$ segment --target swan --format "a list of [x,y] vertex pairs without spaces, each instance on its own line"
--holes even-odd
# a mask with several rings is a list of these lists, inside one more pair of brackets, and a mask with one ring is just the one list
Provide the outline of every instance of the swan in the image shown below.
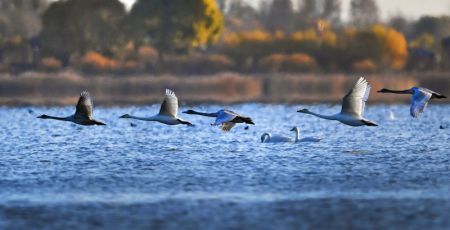
[[245,117],[238,114],[232,111],[224,109],[222,109],[214,113],[208,113],[198,112],[193,110],[189,110],[182,112],[184,113],[194,115],[198,115],[212,117],[216,117],[215,123],[211,124],[212,125],[220,125],[220,128],[224,131],[229,131],[234,127],[236,123],[243,123],[250,124],[254,125],[254,123],[250,117]]
[[406,94],[410,94],[412,95],[411,99],[410,108],[410,115],[415,118],[419,117],[419,115],[423,113],[430,99],[440,99],[447,98],[447,97],[441,94],[435,92],[426,88],[420,87],[412,87],[412,88],[405,90],[392,90],[384,88],[380,89],[377,93],[383,93]]
[[75,114],[67,117],[58,117],[46,115],[44,114],[40,116],[38,116],[38,118],[45,119],[51,119],[65,121],[73,122],[80,125],[90,126],[91,125],[105,125],[104,123],[96,120],[92,118],[93,112],[93,105],[92,100],[88,92],[87,91],[83,91],[80,95],[78,102],[76,106],[76,110]]
[[261,143],[274,143],[287,142],[291,142],[293,141],[292,138],[287,137],[279,135],[274,135],[273,137],[270,133],[266,132],[267,133],[262,134],[261,139]]
[[310,137],[306,137],[301,139],[299,139],[300,133],[300,131],[298,127],[294,127],[289,131],[294,131],[296,135],[294,142],[320,142],[321,140],[321,138]]
[[177,117],[178,109],[178,100],[175,94],[172,90],[168,89],[166,89],[165,97],[164,100],[161,105],[160,110],[158,114],[150,117],[145,118],[143,117],[138,117],[127,114],[122,115],[120,118],[130,119],[134,119],[146,121],[154,121],[162,123],[168,125],[176,125],[183,124],[192,126],[192,123],[189,122]]
[[365,103],[369,96],[371,87],[363,77],[360,77],[356,83],[343,99],[341,112],[334,115],[323,115],[312,112],[306,109],[302,109],[297,111],[297,112],[309,114],[325,119],[330,120],[336,120],[344,124],[351,126],[378,126],[376,123],[367,119],[362,116],[365,108]]

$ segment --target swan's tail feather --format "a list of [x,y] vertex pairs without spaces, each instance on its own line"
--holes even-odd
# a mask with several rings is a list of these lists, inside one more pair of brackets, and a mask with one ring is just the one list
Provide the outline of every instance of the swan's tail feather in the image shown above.
[[195,126],[193,124],[187,121],[179,119],[176,119],[182,124],[184,124],[190,126]]
[[92,120],[92,122],[96,125],[107,125],[104,123],[96,120]]
[[369,120],[360,120],[367,126],[378,126],[378,124],[376,124],[376,123]]
[[243,117],[241,118],[244,123],[255,125],[255,124],[250,117]]

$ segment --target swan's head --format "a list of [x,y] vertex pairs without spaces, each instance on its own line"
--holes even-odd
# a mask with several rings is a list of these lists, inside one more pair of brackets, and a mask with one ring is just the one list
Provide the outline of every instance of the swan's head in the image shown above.
[[46,119],[50,118],[48,117],[50,116],[44,114],[39,116],[36,118]]
[[301,109],[296,112],[303,113],[309,113],[309,110],[307,109]]
[[381,89],[376,92],[381,93],[385,93],[389,92],[388,89],[384,88]]
[[264,133],[263,135],[262,133],[261,139],[261,143],[263,143],[270,139],[270,134],[268,133]]
[[132,117],[128,114],[125,114],[119,117],[120,118],[128,118]]
[[193,110],[186,110],[188,111],[184,111],[181,113],[191,114],[195,114],[195,111]]
[[296,127],[293,127],[290,131],[298,132],[299,130],[299,128],[295,126]]

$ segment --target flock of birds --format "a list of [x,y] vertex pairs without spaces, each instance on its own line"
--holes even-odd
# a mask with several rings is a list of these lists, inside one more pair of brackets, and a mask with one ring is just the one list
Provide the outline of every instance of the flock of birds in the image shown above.
[[[371,88],[367,81],[361,76],[356,83],[342,99],[342,107],[339,113],[332,115],[324,115],[309,111],[308,109],[301,109],[296,112],[308,114],[329,120],[335,120],[350,126],[378,126],[377,123],[363,117],[366,102],[369,96]],[[193,125],[192,123],[178,117],[178,99],[172,90],[166,89],[165,97],[161,105],[159,113],[150,117],[139,117],[127,114],[121,116],[120,118],[159,122],[168,125]],[[73,122],[74,123],[87,126],[94,125],[104,125],[106,124],[93,118],[93,105],[92,100],[88,92],[84,91],[80,96],[76,108],[75,114],[65,117],[59,117],[44,115],[37,117],[43,119],[50,119]],[[384,88],[378,91],[380,93],[411,94],[410,115],[416,119],[425,109],[430,99],[441,99],[447,97],[443,95],[422,87],[415,87],[405,90],[393,90]],[[230,131],[237,123],[242,123],[254,125],[254,123],[250,117],[243,116],[230,110],[222,109],[216,112],[210,113],[189,110],[182,112],[187,114],[214,117],[216,121],[210,125],[220,126],[223,131]],[[317,142],[322,139],[316,138],[299,138],[299,130],[297,126],[290,130],[296,133],[295,139],[283,136],[264,133],[261,137],[261,142]]]

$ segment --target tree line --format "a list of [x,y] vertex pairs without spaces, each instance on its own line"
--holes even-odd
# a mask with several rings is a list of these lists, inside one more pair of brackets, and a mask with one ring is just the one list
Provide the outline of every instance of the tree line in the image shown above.
[[448,69],[450,65],[450,16],[425,16],[415,20],[408,20],[399,15],[384,23],[379,20],[377,0],[352,0],[350,7],[350,22],[343,22],[340,17],[342,4],[340,0],[262,0],[258,7],[253,7],[243,0],[138,0],[128,12],[119,0],[63,0],[52,2],[41,0],[0,0],[0,72],[12,72],[28,70],[58,71],[64,68],[73,68],[89,73],[148,73],[205,74],[222,71],[255,72],[359,72]]

